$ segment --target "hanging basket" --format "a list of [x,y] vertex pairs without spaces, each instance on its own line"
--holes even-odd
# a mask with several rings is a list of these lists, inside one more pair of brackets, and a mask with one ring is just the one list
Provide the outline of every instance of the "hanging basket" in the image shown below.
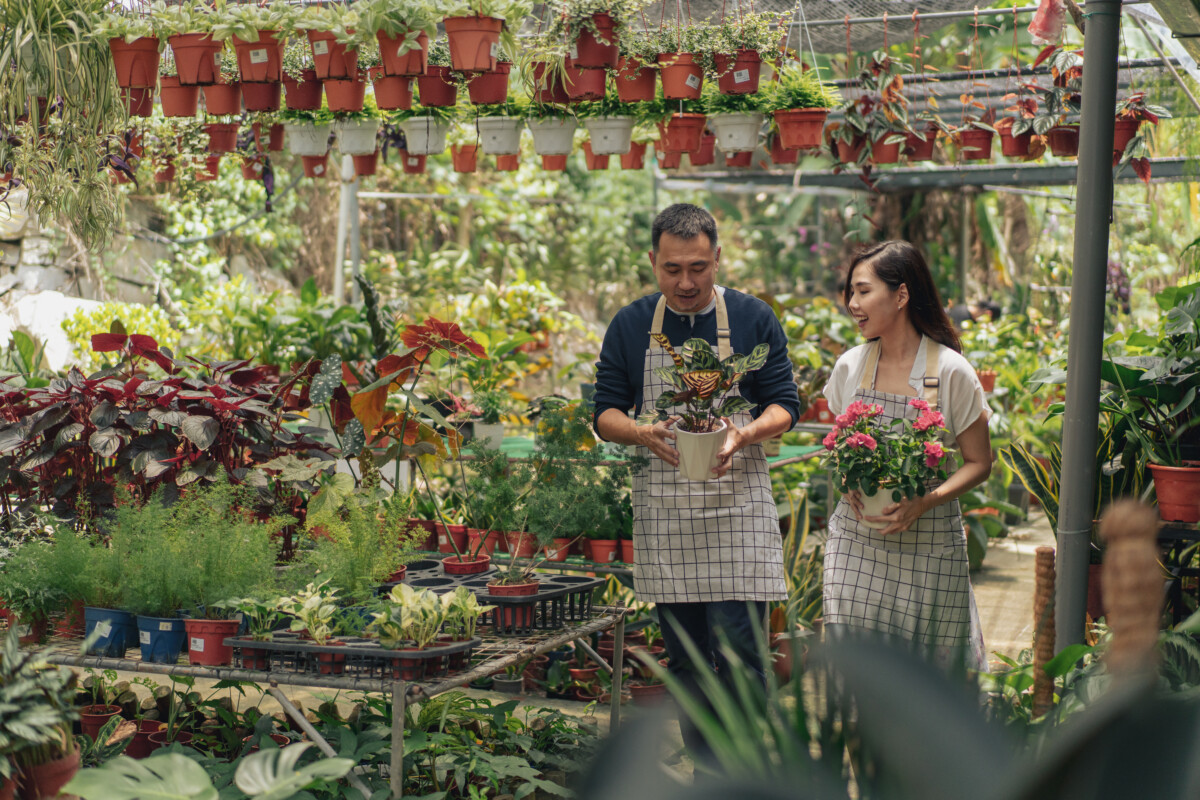
[[594,153],[591,142],[585,141],[582,146],[585,157],[585,163],[589,171],[598,171],[607,170],[609,164],[610,156]]
[[238,127],[236,123],[212,123],[204,126],[205,132],[209,135],[208,152],[213,153],[220,153],[233,152],[236,148],[237,133]]
[[390,36],[382,31],[377,31],[376,36],[380,51],[384,75],[398,77],[410,77],[424,75],[427,69],[429,41],[426,33],[422,32],[416,37],[418,46],[401,52],[402,43],[406,40],[405,34]]
[[733,168],[749,168],[752,164],[753,151],[741,151],[732,153],[723,153],[726,167]]
[[119,89],[123,101],[130,116],[147,117],[152,116],[154,94],[153,89],[145,88]]
[[141,37],[131,42],[127,42],[122,38],[109,38],[109,46],[119,88],[146,88],[153,89],[157,82],[159,65],[159,40],[155,37]]
[[305,177],[317,178],[326,177],[328,170],[328,152],[321,155],[304,155],[301,157]]
[[337,42],[335,35],[327,31],[308,30],[307,35],[313,54],[316,78],[323,81],[333,79],[358,79],[358,56],[357,51]]
[[925,128],[923,140],[913,133],[907,134],[903,151],[909,162],[916,162],[932,160],[936,147],[938,128],[932,125]]
[[594,101],[603,99],[605,95],[607,76],[607,71],[600,69],[587,69],[576,66],[569,59],[564,63],[565,83],[569,102],[574,103]]
[[562,154],[560,155],[542,155],[541,158],[543,171],[566,171],[569,154]]
[[281,103],[281,93],[282,87],[280,83],[241,83],[242,101],[247,112],[253,112],[268,113],[278,111]]
[[590,145],[597,156],[624,154],[628,152],[631,146],[632,134],[635,121],[634,117],[614,116],[585,117],[584,124],[589,133]]
[[634,58],[620,57],[618,64],[618,69],[615,80],[619,101],[624,103],[631,102],[652,101],[655,97],[655,92],[658,70],[645,64]]
[[423,174],[426,169],[426,162],[427,156],[423,155],[414,155],[410,153],[406,153],[403,158],[403,171],[407,174]]
[[178,75],[164,76],[160,80],[160,99],[163,115],[167,117],[193,117],[197,111],[200,90],[199,86],[181,86]]
[[833,141],[831,149],[835,158],[839,163],[848,164],[857,164],[862,151],[866,145],[866,139],[861,137],[857,137],[850,143],[840,140]]
[[590,68],[611,69],[616,67],[619,59],[618,38],[614,21],[608,13],[598,13],[591,16],[599,37],[588,28],[582,29],[576,41],[571,48],[570,57],[577,67]]
[[448,66],[428,66],[426,75],[417,77],[417,84],[420,103],[425,106],[432,107],[450,107],[455,105],[457,101],[457,85],[450,77],[451,70]]
[[484,153],[494,155],[508,155],[519,153],[520,147],[520,135],[522,127],[522,119],[517,117],[494,116],[496,117],[479,117],[476,124],[479,135],[481,148]]
[[565,86],[563,72],[550,70],[550,65],[546,62],[537,62],[532,65],[532,71],[535,102],[547,104],[564,104],[570,102],[570,97]]
[[621,155],[620,162],[623,170],[638,170],[643,169],[647,144],[644,142],[631,142],[629,151]]
[[449,131],[449,124],[431,117],[411,117],[399,124],[405,135],[407,152],[412,155],[420,155],[439,154],[444,152],[446,148],[446,138]]
[[718,87],[720,93],[728,95],[739,94],[751,94],[757,92],[759,87],[761,67],[761,56],[757,50],[742,49],[733,53],[715,54],[714,58],[716,70],[719,74]]
[[216,57],[222,48],[222,44],[214,40],[209,33],[172,34],[168,39],[173,52],[179,78],[182,85],[209,85],[217,82],[219,75]]
[[377,107],[382,110],[411,110],[413,95],[413,89],[412,79],[408,77],[382,76],[374,80],[373,91]]
[[356,154],[352,156],[356,177],[363,177],[374,176],[377,172],[379,152],[380,151],[376,150],[366,154]]
[[257,140],[262,145],[265,141],[266,149],[270,152],[279,152],[283,150],[284,138],[284,125],[281,123],[275,123],[270,126],[265,137],[263,133],[263,123],[255,122],[251,127]]
[[692,152],[698,149],[706,121],[706,115],[697,113],[676,113],[671,116],[666,124],[661,130],[661,139],[665,152]]
[[1052,128],[1047,135],[1048,143],[1053,155],[1057,157],[1066,157],[1073,158],[1078,155],[1079,139],[1079,125],[1063,125]]
[[376,150],[376,142],[380,125],[379,120],[368,119],[364,120],[342,120],[337,123],[335,129],[337,150],[343,154],[353,156],[370,154]]
[[998,129],[1000,138],[1002,155],[1008,158],[1018,158],[1025,159],[1030,157],[1030,146],[1032,142],[1032,132],[1026,132],[1016,136],[1012,135],[1009,128]]
[[964,159],[969,161],[990,160],[993,141],[993,132],[974,128],[970,128],[960,132],[961,153]]
[[228,116],[240,114],[242,109],[241,98],[241,84],[236,82],[227,84],[212,84],[204,87],[205,113],[211,115]]
[[692,53],[660,53],[657,58],[660,69],[664,99],[668,100],[677,99],[700,99],[703,82],[703,71],[701,65],[697,63]]
[[499,37],[504,23],[502,19],[486,16],[465,16],[463,17],[450,17],[443,20],[448,40],[452,70],[462,72],[485,72],[495,70],[499,48]]
[[574,117],[549,117],[540,119],[527,119],[527,125],[532,134],[534,151],[541,156],[567,155],[571,153],[573,148],[573,137],[578,124]]
[[716,136],[712,134],[706,133],[701,136],[700,147],[696,150],[688,154],[689,158],[689,162],[693,167],[708,166],[714,164],[716,155]]
[[469,145],[451,145],[451,150],[452,162],[454,171],[460,173],[474,173],[477,169],[477,155],[479,149],[477,145],[471,144]]
[[327,104],[329,109],[336,112],[355,112],[363,110],[366,88],[366,82],[360,78],[355,79],[330,79],[323,81]]
[[300,82],[285,74],[282,81],[285,92],[285,104],[288,110],[320,110],[322,101],[323,85],[316,77],[315,70],[303,70]]
[[262,179],[264,167],[262,160],[258,158],[243,159],[241,170],[243,179],[249,181],[257,181]]
[[512,64],[508,62],[498,62],[495,70],[487,72],[478,73],[471,76],[467,84],[470,102],[477,105],[503,104],[508,100],[509,76]]
[[290,152],[294,155],[305,157],[325,156],[329,148],[330,124],[298,123],[285,123],[286,139]]
[[285,42],[278,37],[279,32],[275,30],[259,30],[257,41],[251,42],[233,35],[232,40],[237,57],[239,73],[243,82],[271,82],[278,83],[281,79],[281,62]]
[[886,140],[892,135],[888,134],[879,140],[872,143],[870,160],[874,164],[895,164],[899,161],[902,142],[897,141],[889,144]]
[[718,145],[722,151],[728,153],[750,151],[757,149],[759,136],[765,116],[760,113],[722,113],[710,116],[708,121],[717,138]]
[[782,146],[781,136],[776,131],[775,135],[771,136],[769,152],[772,163],[778,165],[786,165],[797,164],[800,152],[798,149],[787,149]]
[[681,165],[683,153],[679,151],[673,152],[669,152],[663,151],[660,155],[656,151],[661,169],[678,169]]
[[1130,141],[1136,136],[1142,121],[1139,119],[1117,119],[1114,124],[1114,138],[1113,149],[1115,154],[1123,154]]
[[496,169],[499,171],[508,171],[510,172],[519,170],[520,158],[519,154],[510,154],[508,155],[501,155],[496,157]]
[[773,113],[782,147],[789,150],[797,150],[815,148],[821,146],[821,138],[828,113],[827,109],[814,108],[810,109],[794,109],[778,110]]

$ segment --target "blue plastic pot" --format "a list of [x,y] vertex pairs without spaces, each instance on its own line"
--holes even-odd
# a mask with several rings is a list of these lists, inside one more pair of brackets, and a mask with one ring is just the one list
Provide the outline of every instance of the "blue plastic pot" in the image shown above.
[[146,662],[173,664],[177,662],[186,643],[186,635],[184,620],[176,618],[164,618],[137,616],[137,626],[142,660]]
[[84,607],[85,623],[85,635],[89,637],[96,631],[99,635],[88,647],[88,654],[110,657],[124,658],[130,633],[136,638],[138,629],[133,614],[123,611],[92,607]]

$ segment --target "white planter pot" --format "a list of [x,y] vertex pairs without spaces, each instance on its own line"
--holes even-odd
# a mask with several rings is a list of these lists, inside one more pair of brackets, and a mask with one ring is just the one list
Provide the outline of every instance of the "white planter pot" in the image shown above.
[[481,117],[477,119],[477,127],[480,139],[480,146],[484,153],[495,155],[508,155],[520,153],[520,137],[522,126],[522,120],[518,118],[499,116],[497,117]]
[[634,121],[633,117],[613,116],[604,116],[584,119],[584,124],[590,135],[591,148],[594,155],[622,155],[630,151]]
[[297,156],[324,156],[328,151],[331,126],[327,124],[316,125],[309,123],[285,123],[286,142],[291,153]]
[[338,123],[336,130],[337,142],[337,149],[345,155],[370,155],[377,149],[376,141],[380,124],[378,120],[345,120]]
[[737,113],[733,114],[716,114],[709,117],[709,122],[717,138],[717,143],[720,150],[727,153],[751,151],[757,148],[759,136],[765,117],[760,113],[748,114]]
[[504,435],[504,423],[486,424],[479,422],[473,422],[473,438],[489,449],[498,450]]
[[449,124],[430,117],[421,116],[411,118],[400,123],[406,138],[406,151],[412,155],[427,155],[444,153],[446,146],[446,140],[449,129]]
[[[891,495],[891,490],[881,487],[874,495],[862,495],[863,508],[862,513],[864,517],[881,515],[884,508],[894,502]],[[887,527],[887,523],[872,522],[862,519],[857,522],[872,529],[881,530]]]
[[533,137],[533,146],[537,155],[567,155],[572,152],[574,133],[578,124],[574,118],[568,117],[558,118],[530,119],[527,123]]
[[676,445],[680,457],[679,471],[687,480],[700,481],[713,479],[712,470],[717,465],[717,456],[727,436],[728,426],[723,423],[718,431],[699,433],[691,433],[675,427]]

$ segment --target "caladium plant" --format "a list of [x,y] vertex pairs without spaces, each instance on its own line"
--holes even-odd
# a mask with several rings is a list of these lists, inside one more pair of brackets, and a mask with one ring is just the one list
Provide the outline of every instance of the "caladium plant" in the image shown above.
[[750,372],[760,369],[766,362],[770,347],[766,342],[756,346],[749,356],[734,354],[721,361],[705,339],[693,338],[684,342],[678,355],[663,334],[651,334],[672,359],[673,366],[655,368],[655,374],[675,387],[662,393],[656,401],[654,410],[645,412],[638,420],[648,425],[669,419],[671,410],[681,406],[679,427],[689,432],[706,432],[718,430],[722,419],[750,409],[754,404],[739,396],[727,397],[728,393]]

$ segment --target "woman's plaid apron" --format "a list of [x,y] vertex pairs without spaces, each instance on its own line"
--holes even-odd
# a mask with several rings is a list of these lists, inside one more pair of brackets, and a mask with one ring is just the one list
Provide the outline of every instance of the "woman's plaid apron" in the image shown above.
[[[635,589],[639,600],[666,603],[712,602],[732,600],[779,600],[787,597],[783,575],[781,539],[766,457],[760,444],[751,444],[733,455],[732,466],[721,479],[694,482],[683,478],[679,471],[640,445],[636,451],[650,462],[634,476],[633,487],[635,564],[634,568]],[[669,356],[651,337],[644,357],[643,408],[653,408],[659,395],[671,387],[653,372],[656,367],[673,366]],[[718,291],[716,303],[719,357],[723,359],[731,354],[729,322],[724,300]],[[661,297],[656,309],[651,333],[661,333],[666,303]],[[740,428],[752,420],[747,412],[731,417]]]
[[[957,499],[941,504],[920,517],[908,531],[887,536],[858,522],[846,497],[841,498],[831,518],[824,562],[824,623],[878,631],[892,635],[927,652],[934,662],[950,668],[956,661],[976,670],[986,667],[980,624],[969,578],[965,534]],[[907,404],[913,397],[874,390],[880,343],[876,340],[868,351],[862,381],[853,399],[884,407],[878,419],[882,425],[901,417],[914,420],[919,412]],[[923,396],[933,409],[938,407],[938,356],[942,346],[926,338],[926,371]]]

